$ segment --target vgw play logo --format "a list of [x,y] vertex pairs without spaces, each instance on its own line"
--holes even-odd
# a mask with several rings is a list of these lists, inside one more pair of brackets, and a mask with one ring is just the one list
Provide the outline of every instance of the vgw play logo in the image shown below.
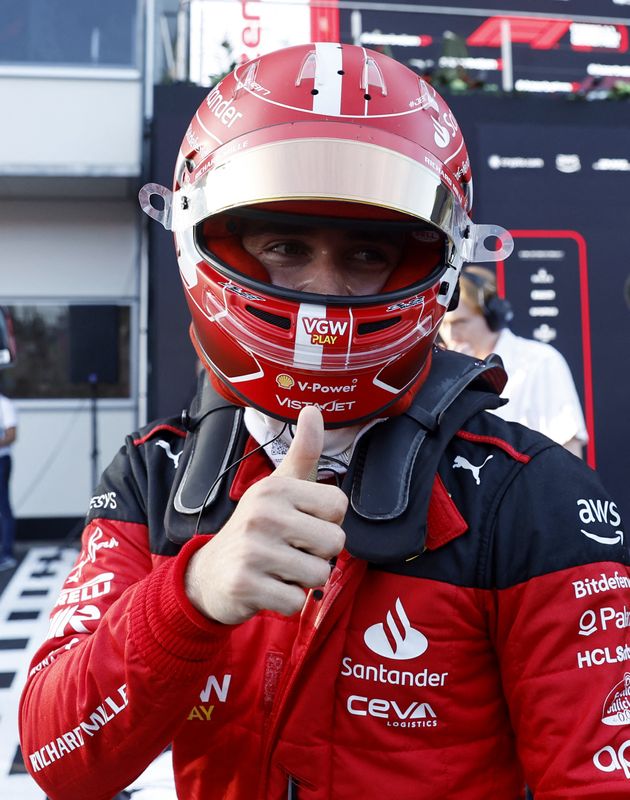
[[336,320],[330,320],[321,318],[303,317],[302,320],[305,330],[310,337],[311,344],[322,345],[326,345],[335,344],[339,336],[344,336],[348,327],[348,321]]

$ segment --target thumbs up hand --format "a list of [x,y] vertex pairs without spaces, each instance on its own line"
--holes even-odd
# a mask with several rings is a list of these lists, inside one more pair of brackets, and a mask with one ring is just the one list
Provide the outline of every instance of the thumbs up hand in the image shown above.
[[306,406],[300,413],[294,438],[289,449],[282,462],[275,471],[275,476],[291,477],[303,480],[316,480],[316,472],[323,447],[324,433],[323,419],[320,410],[314,406]]
[[192,556],[186,572],[186,591],[193,605],[210,619],[227,624],[237,624],[245,621],[264,608],[290,616],[301,609],[305,599],[304,589],[324,585],[330,574],[329,560],[340,552],[344,545],[345,536],[341,526],[347,507],[347,498],[338,487],[312,482],[323,446],[324,427],[321,411],[310,405],[300,412],[295,436],[283,461],[274,473],[256,483],[245,492],[231,518],[215,536]]

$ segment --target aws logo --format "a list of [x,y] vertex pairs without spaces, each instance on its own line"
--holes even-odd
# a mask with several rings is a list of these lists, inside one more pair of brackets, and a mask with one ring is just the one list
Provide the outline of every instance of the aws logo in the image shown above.
[[321,318],[303,317],[302,321],[306,332],[310,337],[311,344],[322,345],[326,345],[335,344],[339,336],[344,336],[348,327],[348,321],[336,320],[332,320]]
[[[620,527],[621,523],[621,518],[615,503],[609,500],[593,499],[578,499],[577,502],[579,519],[583,526],[579,529],[583,535],[601,544],[608,545],[623,543],[624,537],[623,531]],[[607,530],[596,532],[601,524],[612,527],[613,531]]]

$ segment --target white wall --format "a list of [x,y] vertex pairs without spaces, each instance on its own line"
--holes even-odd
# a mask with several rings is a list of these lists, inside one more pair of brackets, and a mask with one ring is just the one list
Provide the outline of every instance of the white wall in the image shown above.
[[125,74],[119,70],[108,80],[104,69],[77,78],[77,70],[68,71],[66,78],[62,69],[46,72],[40,68],[21,67],[13,69],[8,67],[0,68],[0,106],[3,110],[0,128],[0,174],[47,175],[110,175],[128,176],[140,174],[142,139],[142,87],[139,75],[130,70],[127,79],[120,79]]
[[[123,299],[134,305],[138,303],[139,224],[136,204],[131,200],[100,200],[87,198],[72,200],[0,200],[0,304],[81,301],[115,303]],[[90,400],[18,400],[18,440],[14,448],[14,472],[10,484],[17,517],[81,516],[86,512],[91,492]],[[133,397],[128,400],[98,401],[100,468],[106,466],[122,443],[125,435],[137,426],[137,399]],[[132,385],[137,387],[137,331],[131,341]]]
[[133,201],[89,199],[63,200],[53,198],[43,201],[29,199],[9,201],[0,199],[0,297],[6,305],[6,296],[27,298],[38,297],[64,298],[99,297],[113,298],[137,296],[138,291],[137,280],[139,249],[137,225],[138,217],[137,205]]
[[[14,515],[27,518],[83,516],[87,511],[92,491],[91,427],[90,400],[61,403],[41,401],[17,401],[18,423],[18,439],[14,448],[11,493]],[[125,435],[134,429],[134,409],[129,407],[116,408],[116,403],[99,400],[97,417],[98,423],[99,476],[123,443]]]

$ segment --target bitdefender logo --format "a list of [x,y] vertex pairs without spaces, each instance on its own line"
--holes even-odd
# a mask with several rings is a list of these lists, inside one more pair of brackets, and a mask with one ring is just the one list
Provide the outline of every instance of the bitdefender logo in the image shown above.
[[365,643],[371,651],[381,656],[398,660],[407,660],[415,658],[424,653],[428,647],[428,640],[424,634],[412,627],[400,599],[398,597],[395,604],[396,618],[391,611],[387,612],[386,618],[387,630],[384,623],[377,623],[369,627],[364,634]]

